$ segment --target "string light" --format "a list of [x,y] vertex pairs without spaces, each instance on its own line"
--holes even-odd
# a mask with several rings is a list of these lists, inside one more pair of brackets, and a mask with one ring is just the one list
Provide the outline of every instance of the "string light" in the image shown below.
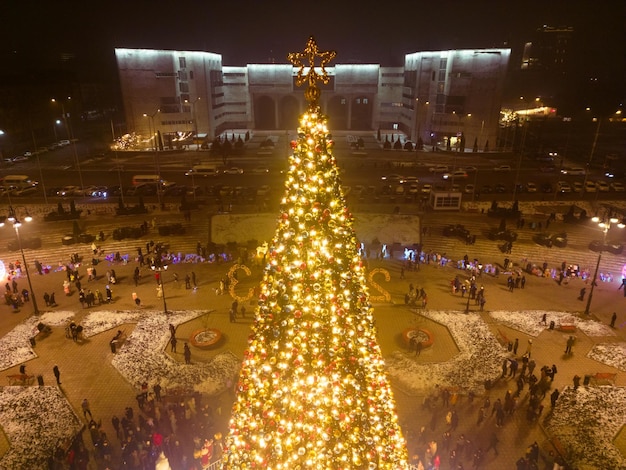
[[[293,153],[289,158],[289,168],[275,236],[270,246],[252,332],[245,352],[227,438],[224,468],[241,470],[250,469],[295,470],[316,469],[408,469],[408,461],[405,442],[400,429],[390,384],[385,374],[382,354],[376,339],[376,329],[366,286],[365,272],[358,250],[352,215],[346,207],[326,118],[313,100],[308,109],[300,118],[297,141],[292,142]],[[312,91],[308,96],[319,96]]]

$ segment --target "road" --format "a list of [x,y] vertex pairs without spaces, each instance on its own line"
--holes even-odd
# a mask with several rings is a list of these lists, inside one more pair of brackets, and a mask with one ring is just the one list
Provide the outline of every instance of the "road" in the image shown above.
[[[585,176],[562,175],[557,167],[552,171],[541,171],[543,163],[509,154],[479,153],[382,151],[371,136],[362,152],[355,152],[339,137],[334,153],[342,170],[342,182],[352,189],[372,186],[379,196],[395,192],[400,183],[382,180],[383,176],[394,175],[416,178],[421,197],[423,184],[430,184],[434,189],[449,190],[456,184],[462,192],[469,183],[481,197],[498,200],[576,200],[599,201],[623,198],[624,194],[615,192],[567,193],[557,192],[557,181],[585,183]],[[93,156],[85,143],[77,143],[76,148],[69,146],[2,168],[2,174],[25,174],[40,182],[41,191],[37,197],[20,198],[29,203],[42,202],[57,204],[56,189],[68,185],[80,186],[81,179],[84,186],[130,186],[134,174],[160,174],[163,179],[180,185],[200,186],[209,193],[203,196],[211,198],[221,186],[240,187],[239,193],[245,195],[245,202],[254,203],[256,188],[266,185],[275,190],[282,188],[288,146],[286,136],[280,135],[273,150],[261,152],[254,139],[249,143],[245,156],[230,156],[226,165],[244,168],[244,174],[192,179],[183,175],[195,164],[212,162],[223,166],[223,160],[211,157],[208,151],[179,151],[126,153],[120,152]],[[467,177],[444,179],[442,173],[432,173],[429,168],[441,165],[447,166],[451,172],[456,169],[475,168],[467,171]],[[602,175],[600,170],[593,170],[586,179],[593,181],[612,181]],[[524,187],[529,181],[536,184],[538,192],[528,192],[524,189],[514,191],[515,182]],[[269,172],[251,174],[251,170],[264,166]],[[505,165],[511,168],[507,171],[496,171],[495,168]],[[178,201],[180,196],[165,197],[165,200]],[[565,160],[562,164],[566,166],[577,164]],[[464,197],[471,199],[475,194],[468,192]],[[502,185],[502,192],[496,192],[496,185]],[[409,197],[406,202],[413,202],[416,198]],[[48,193],[44,201],[43,188]],[[226,202],[239,202],[237,198]],[[129,197],[129,203],[137,202]],[[64,199],[78,198],[74,195]]]

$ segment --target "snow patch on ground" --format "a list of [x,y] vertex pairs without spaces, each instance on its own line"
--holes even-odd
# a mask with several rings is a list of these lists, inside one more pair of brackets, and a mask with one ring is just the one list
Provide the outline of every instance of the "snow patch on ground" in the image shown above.
[[590,358],[602,363],[616,368],[622,371],[626,371],[626,343],[620,342],[622,343],[603,343],[594,345],[587,356]]
[[[551,321],[555,321],[556,329],[560,325],[573,325],[579,330],[588,336],[592,337],[605,336],[616,336],[615,332],[608,326],[596,321],[585,318],[581,318],[574,314],[566,312],[544,311],[531,311],[493,311],[488,314],[499,323],[520,331],[530,336],[537,337],[547,328]],[[541,322],[544,312],[546,315],[546,326]]]
[[44,325],[57,327],[66,325],[75,313],[68,311],[54,311],[52,312],[47,312],[39,316],[31,316],[18,325],[6,335],[0,339],[0,370],[5,370],[34,358],[37,356],[30,344],[30,339],[36,336],[38,332],[37,325],[42,322]]
[[559,439],[567,454],[569,463],[574,467],[582,470],[591,469],[621,469],[626,468],[626,460],[612,442],[614,438],[626,421],[626,388],[620,387],[581,387],[576,390],[569,386],[561,394],[553,411],[546,418],[546,430],[553,436]]
[[486,380],[494,381],[501,373],[501,364],[507,356],[505,349],[500,345],[486,324],[479,316],[467,315],[457,312],[436,312],[424,311],[422,315],[447,327],[460,352],[452,359],[444,363],[420,364],[400,352],[396,352],[386,359],[387,370],[390,377],[403,388],[410,392],[422,392],[437,384],[444,387],[456,387],[477,392],[482,391]]
[[58,388],[49,387],[0,387],[0,420],[2,428],[11,444],[11,448],[0,461],[0,469],[48,469],[47,460],[54,452],[60,441],[70,440],[80,431],[82,424]]

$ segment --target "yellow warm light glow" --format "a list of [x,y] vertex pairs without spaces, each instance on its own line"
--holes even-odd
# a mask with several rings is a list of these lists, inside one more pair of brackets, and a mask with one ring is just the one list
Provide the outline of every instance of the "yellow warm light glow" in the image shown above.
[[357,251],[358,243],[354,233],[352,216],[346,207],[326,119],[317,106],[312,106],[300,119],[297,141],[292,143],[293,153],[289,158],[289,167],[275,236],[270,246],[252,333],[243,362],[226,445],[225,469],[297,469],[375,468],[379,470],[408,469],[406,445],[399,426],[390,385],[386,376],[365,282],[365,271]]

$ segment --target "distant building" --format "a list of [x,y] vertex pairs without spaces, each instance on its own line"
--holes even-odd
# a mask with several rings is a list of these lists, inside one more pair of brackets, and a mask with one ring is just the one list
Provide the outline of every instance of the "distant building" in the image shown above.
[[[385,67],[378,64],[337,64],[327,68],[330,78],[329,84],[322,85],[321,109],[331,118],[333,130],[404,132],[414,143],[421,139],[425,145],[444,145],[457,150],[464,141],[464,147],[471,150],[475,143],[482,151],[487,141],[495,147],[504,80],[510,56],[510,49],[479,49],[412,53],[406,55],[404,67]],[[135,49],[120,48],[115,51],[128,130],[143,135],[159,132],[167,146],[176,139],[196,134],[211,139],[230,129],[255,129],[276,130],[295,129],[298,115],[305,110],[307,105],[301,88],[295,85],[296,68],[289,64],[250,64],[243,66],[223,66],[221,55],[207,52]]]

